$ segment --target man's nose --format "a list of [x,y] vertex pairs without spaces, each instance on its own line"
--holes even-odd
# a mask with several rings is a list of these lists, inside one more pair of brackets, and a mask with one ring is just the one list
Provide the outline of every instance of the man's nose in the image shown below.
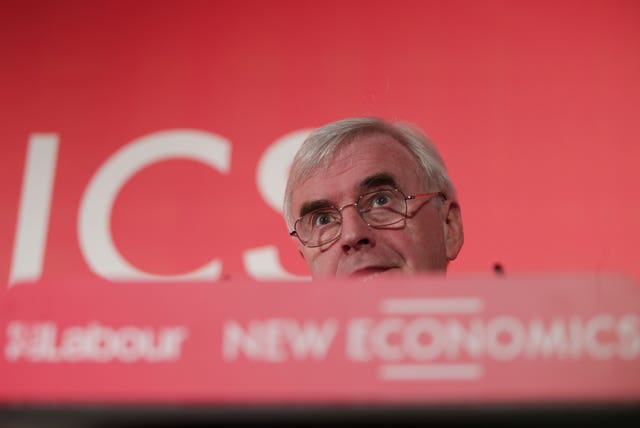
[[359,250],[362,246],[373,245],[374,243],[373,230],[363,219],[360,215],[355,205],[351,206],[347,206],[342,208],[342,227],[340,241],[343,251],[347,252],[351,250]]

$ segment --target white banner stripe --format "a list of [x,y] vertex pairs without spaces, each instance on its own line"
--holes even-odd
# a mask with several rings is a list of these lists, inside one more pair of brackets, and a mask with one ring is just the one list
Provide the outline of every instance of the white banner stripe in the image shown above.
[[49,219],[56,168],[59,140],[58,134],[43,134],[38,133],[30,135],[27,153],[19,209],[9,281],[10,287],[21,281],[34,281],[40,278],[44,261]]
[[406,298],[386,299],[381,302],[380,311],[386,314],[429,314],[444,313],[448,314],[455,313],[480,313],[484,308],[484,303],[482,299],[473,297],[469,298]]
[[476,380],[481,378],[484,374],[484,369],[482,365],[478,364],[389,364],[383,365],[379,368],[379,376],[382,380],[393,381],[391,380],[409,381],[432,380]]

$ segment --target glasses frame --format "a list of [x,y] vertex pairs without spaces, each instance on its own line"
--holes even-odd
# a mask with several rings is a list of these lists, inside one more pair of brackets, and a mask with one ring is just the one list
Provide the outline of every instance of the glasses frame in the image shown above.
[[[308,245],[299,235],[297,231],[297,227],[302,218],[311,213],[316,211],[316,209],[296,219],[293,230],[289,232],[290,236],[295,237],[305,246],[309,248],[314,248],[331,243],[340,237],[342,230],[342,211],[348,207],[354,207],[363,221],[370,227],[378,228],[392,225],[406,219],[408,207],[407,201],[426,198],[442,197],[445,202],[448,197],[442,192],[435,192],[411,195],[405,195],[402,191],[397,188],[392,188],[384,189],[384,188],[360,194],[355,202],[345,205],[340,208],[333,206],[329,207],[338,211],[341,220],[338,234],[332,239],[313,245]],[[398,192],[404,199],[405,207],[401,218],[390,223],[372,225],[366,221],[363,217],[364,212],[362,212],[358,209],[358,205],[365,196],[388,189]]]

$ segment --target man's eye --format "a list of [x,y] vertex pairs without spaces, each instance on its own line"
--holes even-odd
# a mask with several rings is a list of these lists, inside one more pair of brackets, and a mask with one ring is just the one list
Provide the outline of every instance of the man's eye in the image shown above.
[[312,225],[315,227],[321,226],[325,226],[333,223],[335,219],[331,212],[317,212],[319,213],[314,213],[312,217]]
[[391,196],[387,193],[379,193],[381,194],[376,194],[372,199],[371,203],[371,207],[379,207],[384,206],[390,203],[391,199]]

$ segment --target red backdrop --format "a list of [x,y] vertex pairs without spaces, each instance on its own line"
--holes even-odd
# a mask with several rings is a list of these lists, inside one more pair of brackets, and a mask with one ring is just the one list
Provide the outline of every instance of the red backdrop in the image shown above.
[[[231,2],[221,1],[55,2],[4,1],[0,11],[1,68],[0,93],[0,184],[0,278],[7,284],[25,279],[103,276],[112,279],[128,277],[109,256],[118,255],[139,274],[173,275],[193,271],[215,259],[212,271],[201,276],[206,280],[252,276],[308,275],[280,215],[274,206],[291,153],[304,131],[289,142],[281,138],[346,116],[373,115],[417,123],[430,135],[443,154],[461,196],[466,243],[451,273],[488,272],[494,262],[502,262],[507,272],[622,271],[640,278],[635,246],[640,240],[638,189],[640,152],[640,4],[636,1],[417,1]],[[140,139],[152,136],[139,162],[123,172],[135,154],[118,151],[143,147]],[[113,239],[111,251],[91,235],[96,231]],[[266,247],[276,259],[253,258]],[[113,195],[97,185],[101,171]],[[209,153],[209,164],[202,154],[185,155],[192,148]],[[173,133],[175,139],[164,144],[161,136]],[[165,155],[150,152],[165,147]],[[34,168],[25,175],[30,158]],[[35,154],[28,157],[30,140]]]

